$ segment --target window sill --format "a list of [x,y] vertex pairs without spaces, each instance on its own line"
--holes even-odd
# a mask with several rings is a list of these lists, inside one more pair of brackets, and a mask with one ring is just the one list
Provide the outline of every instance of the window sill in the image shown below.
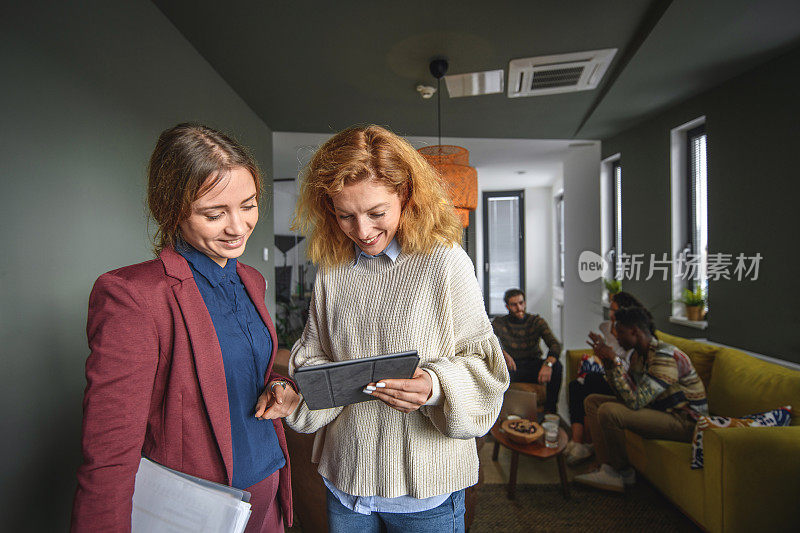
[[680,325],[696,329],[704,330],[708,328],[708,321],[691,321],[684,317],[676,316],[669,316],[669,322],[671,323]]

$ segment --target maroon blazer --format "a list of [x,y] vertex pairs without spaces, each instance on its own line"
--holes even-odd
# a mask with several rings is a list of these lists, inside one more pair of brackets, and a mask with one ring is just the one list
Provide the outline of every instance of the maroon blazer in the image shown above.
[[[87,335],[91,351],[86,364],[87,385],[84,397],[82,439],[83,462],[77,473],[78,485],[73,506],[72,531],[129,532],[131,525],[132,496],[136,471],[142,455],[173,469],[213,481],[229,485],[232,478],[233,457],[229,407],[222,356],[213,323],[186,260],[171,248],[165,248],[156,259],[105,273],[96,282],[89,299]],[[273,348],[265,382],[283,377],[271,373],[277,342],[275,330],[264,301],[266,284],[262,276],[252,267],[237,262],[237,272],[271,335]],[[292,506],[289,458],[282,421],[272,420],[287,464],[280,470],[279,496],[284,522],[291,526]]]

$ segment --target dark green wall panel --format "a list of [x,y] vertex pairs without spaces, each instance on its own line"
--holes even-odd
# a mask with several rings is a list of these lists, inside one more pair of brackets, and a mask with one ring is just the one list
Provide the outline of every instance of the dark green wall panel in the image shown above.
[[799,259],[797,203],[800,186],[798,179],[798,163],[800,151],[800,102],[796,85],[800,82],[800,48],[644,121],[635,127],[603,141],[603,158],[620,152],[623,168],[623,250],[628,253],[660,254],[671,250],[670,185],[670,130],[705,114],[708,138],[709,206],[709,252],[743,253],[750,256],[759,251],[763,257],[758,281],[722,280],[711,282],[709,328],[701,331],[671,324],[666,320],[671,310],[669,281],[625,281],[623,287],[642,298],[654,313],[658,327],[668,332],[689,337],[706,337],[711,340],[794,362],[800,362],[800,309],[800,282],[796,273]]

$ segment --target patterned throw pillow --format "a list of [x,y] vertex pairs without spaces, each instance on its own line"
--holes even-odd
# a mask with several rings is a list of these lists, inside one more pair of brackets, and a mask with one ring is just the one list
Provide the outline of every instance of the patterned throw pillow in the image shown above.
[[591,353],[583,355],[577,376],[577,381],[582,384],[583,384],[587,374],[594,373],[605,374],[601,360]]
[[703,454],[703,435],[705,430],[713,428],[742,427],[763,427],[788,426],[791,420],[791,406],[786,406],[762,413],[736,418],[716,416],[700,416],[697,421],[692,444],[692,454],[691,469],[703,468],[704,459]]

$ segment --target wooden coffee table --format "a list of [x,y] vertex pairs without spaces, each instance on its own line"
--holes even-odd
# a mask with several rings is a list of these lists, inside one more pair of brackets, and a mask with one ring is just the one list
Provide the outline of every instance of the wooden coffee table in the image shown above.
[[557,462],[563,495],[566,500],[570,497],[564,457],[562,453],[568,441],[568,436],[563,428],[559,428],[558,441],[558,446],[554,448],[547,448],[543,442],[543,438],[529,444],[523,444],[512,441],[507,434],[500,427],[501,423],[499,419],[492,428],[491,433],[495,440],[492,460],[497,462],[500,444],[512,451],[508,488],[508,498],[514,500],[517,477],[519,454],[535,457],[541,460],[547,460],[555,457]]

